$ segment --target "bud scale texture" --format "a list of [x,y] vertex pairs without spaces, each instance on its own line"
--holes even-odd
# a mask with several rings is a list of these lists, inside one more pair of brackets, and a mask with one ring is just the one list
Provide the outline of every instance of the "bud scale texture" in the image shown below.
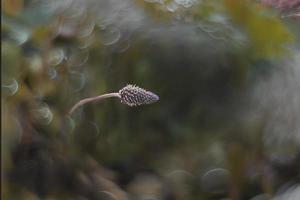
[[126,87],[122,88],[119,92],[120,98],[122,103],[126,104],[130,106],[137,106],[145,104],[150,104],[155,102],[159,100],[159,97],[155,94],[149,91],[147,91],[134,85],[127,85]]

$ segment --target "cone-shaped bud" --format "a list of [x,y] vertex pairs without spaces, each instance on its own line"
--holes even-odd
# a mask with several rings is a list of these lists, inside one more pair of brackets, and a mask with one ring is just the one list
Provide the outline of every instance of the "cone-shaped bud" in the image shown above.
[[144,104],[150,104],[155,102],[159,100],[159,97],[155,94],[149,91],[147,91],[134,85],[127,85],[126,87],[122,88],[119,92],[120,98],[122,103],[126,104],[130,106],[136,106]]

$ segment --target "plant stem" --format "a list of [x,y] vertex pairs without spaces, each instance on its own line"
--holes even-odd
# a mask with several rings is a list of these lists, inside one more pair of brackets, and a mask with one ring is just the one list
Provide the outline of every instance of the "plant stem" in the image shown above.
[[78,107],[83,105],[87,103],[96,102],[102,101],[102,100],[107,98],[116,97],[120,98],[120,97],[119,93],[107,93],[109,94],[104,94],[99,96],[87,98],[81,100],[74,105],[69,112],[69,115],[71,115]]

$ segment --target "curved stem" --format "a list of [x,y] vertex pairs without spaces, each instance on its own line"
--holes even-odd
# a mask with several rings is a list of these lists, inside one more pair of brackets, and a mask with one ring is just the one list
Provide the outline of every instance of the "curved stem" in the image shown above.
[[119,93],[107,93],[109,94],[104,94],[99,96],[87,98],[81,100],[74,105],[69,112],[69,115],[71,115],[78,107],[88,103],[95,102],[93,103],[97,102],[102,101],[102,100],[107,98],[116,97],[120,98],[120,97]]

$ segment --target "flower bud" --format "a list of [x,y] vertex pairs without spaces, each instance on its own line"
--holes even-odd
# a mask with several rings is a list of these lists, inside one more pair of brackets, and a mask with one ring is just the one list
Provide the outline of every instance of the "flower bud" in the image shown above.
[[155,94],[149,91],[147,91],[134,85],[130,85],[130,84],[120,90],[119,93],[121,101],[121,102],[130,106],[136,106],[146,104],[150,104],[155,102],[159,100],[159,97]]

